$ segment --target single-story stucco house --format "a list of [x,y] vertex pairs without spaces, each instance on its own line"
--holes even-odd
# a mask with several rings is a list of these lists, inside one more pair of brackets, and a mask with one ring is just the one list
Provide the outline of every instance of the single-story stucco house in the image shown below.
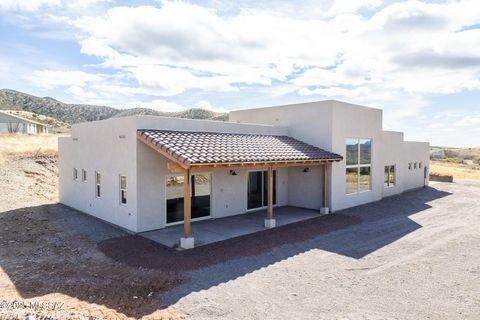
[[180,242],[181,247],[190,248],[194,246],[195,221],[244,214],[260,209],[266,210],[265,228],[275,227],[274,207],[290,206],[312,209],[324,214],[374,201],[428,184],[429,143],[404,141],[403,133],[382,130],[382,110],[332,100],[283,106],[230,111],[229,122],[184,119],[150,116],[137,116],[104,120],[72,125],[71,137],[59,137],[59,202],[136,233],[165,228],[174,225],[183,224],[184,234]]
[[33,134],[48,134],[48,127],[46,124],[42,123],[22,117],[11,112],[4,111],[0,111],[0,132],[14,133]]

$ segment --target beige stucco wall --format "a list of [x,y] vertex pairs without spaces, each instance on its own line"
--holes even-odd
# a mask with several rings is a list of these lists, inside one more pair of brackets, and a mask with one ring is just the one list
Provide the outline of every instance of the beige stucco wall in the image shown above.
[[[407,158],[428,163],[429,156],[428,144],[404,142],[402,133],[396,133],[383,130],[383,117],[382,110],[332,100],[283,106],[251,109],[234,111],[230,113],[230,122],[265,123],[287,127],[290,136],[345,157],[346,151],[345,142],[346,138],[357,138],[372,139],[371,190],[347,195],[345,191],[345,160],[331,164],[328,173],[328,200],[330,208],[334,211],[379,200],[383,197],[400,193],[406,190],[423,186],[423,170],[420,177],[420,169],[413,173],[405,170],[406,163],[405,154],[411,155]],[[384,188],[384,166],[391,163],[396,164],[397,174],[397,185],[392,188]],[[293,194],[311,182],[290,176],[288,189],[292,191],[291,199],[297,202]],[[303,203],[310,203],[313,199],[303,199]]]
[[[331,193],[331,207],[332,211],[337,211],[346,208],[382,199],[383,184],[382,131],[382,110],[338,102],[333,102],[332,131],[332,146],[331,151],[341,155],[345,158],[341,162],[333,163],[332,166],[330,181]],[[371,190],[367,191],[350,194],[346,194],[345,171],[346,164],[345,160],[346,150],[345,141],[349,138],[372,139],[371,180]]]
[[[424,185],[428,185],[428,171],[427,174],[427,180],[424,179],[424,171],[423,167],[419,170],[418,163],[420,162],[429,169],[429,150],[430,148],[429,143],[421,142],[417,142],[405,141],[403,145],[404,176],[403,180],[404,186],[405,191],[418,188]],[[408,162],[417,163],[417,168],[408,169]]]
[[[322,184],[323,170],[321,166],[302,166],[300,167],[292,167],[288,168],[288,175],[289,179],[288,190],[288,204],[292,206],[301,207],[312,209],[319,210],[322,204],[322,192],[323,188]],[[304,172],[305,167],[309,169],[308,172]]]
[[[59,138],[59,198],[60,202],[74,208],[132,231],[137,231],[137,221],[136,154],[135,120],[131,118],[121,118],[109,120],[72,125],[71,137]],[[119,174],[127,175],[127,205],[120,205]],[[95,186],[94,175],[95,171],[101,172],[102,183],[101,185],[102,191],[100,199],[95,197]],[[87,182],[82,182],[82,169],[87,170]],[[78,180],[73,180],[73,167],[78,169]]]
[[383,158],[383,167],[388,166],[395,165],[395,186],[384,187],[383,190],[382,196],[385,197],[400,193],[404,191],[404,179],[406,167],[403,154],[403,144],[404,144],[402,132],[384,131],[383,133],[382,140],[383,150],[382,154]]
[[[140,116],[140,117],[117,118],[73,125],[71,137],[59,138],[59,192],[60,202],[94,216],[135,232],[147,231],[165,227],[166,223],[165,178],[169,173],[166,159],[137,139],[136,133],[137,129],[154,129],[269,134],[288,135],[288,130],[283,127],[275,127],[268,125],[256,125],[236,124],[213,121],[178,119],[159,117]],[[226,172],[218,171],[212,172],[212,218],[245,213],[247,209],[247,172],[240,169],[235,177]],[[288,201],[288,169],[283,169],[278,172],[278,205],[286,205]],[[127,206],[120,205],[119,174],[127,175]],[[94,171],[100,171],[102,175],[102,198],[95,198]],[[87,170],[88,181],[81,182],[81,169]],[[78,169],[78,180],[73,180],[73,167]]]
[[[230,122],[177,119],[146,116],[119,118],[73,125],[72,136],[59,139],[60,202],[135,232],[151,230],[166,227],[165,176],[169,174],[166,159],[137,139],[136,133],[138,129],[157,129],[262,134],[288,135],[321,148],[346,156],[345,139],[350,138],[372,139],[372,153],[371,190],[349,195],[345,194],[345,161],[333,163],[327,170],[328,184],[328,204],[332,211],[336,211],[376,200],[424,185],[423,169],[407,170],[408,162],[420,162],[429,167],[429,143],[403,142],[403,133],[386,131],[382,127],[382,110],[333,101],[324,101],[296,105],[236,111],[230,114]],[[279,206],[288,205],[318,209],[322,202],[322,180],[321,167],[312,166],[307,174],[303,172],[304,167],[283,168],[278,171],[277,200]],[[228,171],[213,171],[212,176],[212,219],[247,212],[247,170],[237,170],[237,176],[230,175]],[[384,188],[384,165],[396,165],[396,186],[391,188]],[[128,202],[126,206],[120,205],[119,196],[119,174],[126,174]],[[95,198],[94,173],[98,169],[102,174],[102,198]],[[81,182],[81,169],[87,170],[87,182]],[[73,181],[73,167],[78,169],[79,180]]]

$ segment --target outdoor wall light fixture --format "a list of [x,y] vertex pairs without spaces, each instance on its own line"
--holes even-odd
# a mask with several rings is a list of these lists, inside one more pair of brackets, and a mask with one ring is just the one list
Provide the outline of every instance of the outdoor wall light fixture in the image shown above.
[[236,176],[237,174],[234,170],[230,170],[230,173],[232,176]]
[[305,173],[309,172],[309,168],[308,167],[304,169],[303,172]]

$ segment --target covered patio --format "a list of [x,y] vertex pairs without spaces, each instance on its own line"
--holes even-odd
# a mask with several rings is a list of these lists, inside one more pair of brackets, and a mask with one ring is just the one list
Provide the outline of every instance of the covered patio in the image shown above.
[[[332,162],[341,161],[343,157],[287,136],[209,132],[174,131],[170,130],[140,130],[136,132],[138,139],[167,159],[167,167],[170,172],[183,175],[183,222],[181,226],[169,227],[163,230],[143,233],[145,237],[169,246],[175,246],[180,235],[180,247],[187,250],[197,245],[214,242],[286,224],[329,213],[327,173]],[[236,176],[236,170],[261,170],[265,172],[265,210],[208,221],[195,223],[195,239],[192,233],[191,223],[192,217],[192,185],[192,174],[204,172],[225,171]],[[307,195],[321,199],[320,209],[315,210],[286,207],[274,209],[274,171],[280,168],[297,167],[306,167],[303,172],[307,172],[313,166],[321,168],[321,193]]]
[[[268,210],[260,210],[258,211],[223,218],[200,221],[191,223],[195,230],[195,246],[200,246],[216,242],[265,230],[264,220]],[[301,221],[318,217],[320,214],[318,210],[309,209],[287,206],[272,209],[274,214],[277,226],[281,226]],[[179,240],[184,234],[184,225],[177,225],[157,230],[140,233],[140,235],[144,237],[168,247],[179,248]]]

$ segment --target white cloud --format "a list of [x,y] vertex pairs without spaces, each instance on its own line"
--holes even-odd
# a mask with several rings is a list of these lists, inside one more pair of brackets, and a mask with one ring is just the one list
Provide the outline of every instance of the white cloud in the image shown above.
[[196,108],[200,108],[205,109],[212,110],[213,108],[212,104],[208,101],[204,100],[202,100],[198,102],[193,106]]
[[201,89],[213,91],[237,91],[239,90],[229,84],[228,77],[224,76],[197,76],[186,70],[181,68],[176,68],[154,65],[143,65],[141,66],[128,68],[141,87],[157,91],[158,95],[173,95],[181,93],[186,90],[191,89]]
[[326,14],[328,16],[334,16],[340,14],[351,13],[355,13],[362,9],[367,9],[371,10],[376,8],[382,5],[382,0],[335,0]]
[[[58,9],[57,15],[51,15],[50,20],[57,26],[66,26],[76,31],[72,36],[79,42],[81,53],[96,58],[105,72],[88,73],[79,67],[80,72],[54,72],[59,68],[48,66],[27,77],[42,89],[62,88],[78,101],[103,101],[118,105],[152,99],[153,105],[166,102],[161,97],[184,95],[189,97],[178,101],[199,101],[198,105],[217,110],[218,101],[226,98],[239,101],[231,104],[295,102],[305,96],[311,99],[329,97],[384,108],[386,127],[401,129],[407,122],[402,120],[420,118],[431,96],[480,90],[480,29],[472,27],[480,23],[479,1],[465,0],[430,3],[418,1],[384,2],[379,0],[325,1],[303,0],[294,3],[284,0],[267,2],[245,0],[238,2],[203,1],[211,7],[205,7],[182,1],[160,1],[151,6],[117,6],[94,0],[88,2],[97,10],[81,9],[79,2],[44,0],[32,6],[25,3],[29,10]],[[477,124],[476,120],[462,119],[466,114],[461,114],[450,120],[459,127]],[[440,128],[437,124],[444,121],[431,118],[430,129]],[[7,1],[18,6],[19,1]],[[172,109],[184,107],[172,105]],[[268,96],[262,100],[259,95]]]
[[[128,71],[142,89],[157,90],[159,95],[174,95],[193,89],[215,92],[234,92],[244,85],[256,85],[269,86],[273,83],[290,81],[302,94],[325,93],[331,95],[341,95],[346,98],[359,95],[358,86],[423,94],[448,93],[478,89],[480,44],[477,40],[480,35],[480,30],[458,32],[464,25],[478,23],[480,15],[473,13],[473,1],[465,1],[431,4],[413,1],[392,4],[384,7],[370,17],[361,17],[357,11],[378,9],[382,4],[382,1],[336,1],[319,16],[314,19],[304,19],[279,15],[273,10],[240,9],[235,15],[220,16],[216,11],[185,2],[161,1],[161,7],[114,7],[104,15],[77,19],[74,24],[83,33],[80,42],[82,52],[102,58],[103,66]],[[312,87],[334,86],[353,89],[323,91]]]
[[[313,64],[323,66],[331,65],[337,57],[336,48],[318,43],[320,37],[322,41],[335,40],[328,31],[328,26],[321,20],[309,21],[280,17],[262,12],[243,10],[237,15],[232,17],[221,17],[210,10],[184,2],[163,2],[162,8],[148,7],[129,8],[119,7],[109,10],[105,16],[80,18],[74,24],[83,32],[84,36],[80,43],[83,53],[94,55],[104,59],[104,67],[125,68],[130,70],[141,86],[156,87],[166,95],[179,93],[192,88],[196,88],[217,91],[234,91],[241,84],[252,84],[269,85],[275,80],[284,81],[296,66]],[[161,73],[150,70],[160,69]],[[163,76],[162,72],[172,77]]]
[[100,75],[88,73],[82,71],[76,70],[71,71],[51,70],[39,70],[34,72],[30,75],[26,76],[26,79],[30,80],[37,86],[43,89],[53,89],[58,87],[62,87],[73,86],[82,87],[91,82],[100,82],[104,80],[104,77]]
[[15,11],[37,11],[41,9],[50,8],[60,8],[81,9],[85,9],[95,5],[99,3],[106,2],[112,2],[112,0],[0,0],[0,10]]
[[224,108],[216,107],[213,106],[210,102],[205,100],[202,100],[195,103],[194,107],[208,110],[215,112],[228,112],[228,110]]
[[432,129],[439,128],[443,128],[446,126],[442,123],[433,123],[429,125],[428,124],[428,128]]
[[480,125],[480,115],[468,115],[470,116],[465,116],[459,120],[454,123],[454,126],[459,127],[463,127],[476,126]]
[[137,101],[129,102],[125,105],[129,108],[148,108],[160,111],[169,112],[177,112],[182,111],[187,109],[187,108],[183,106],[173,102],[164,100],[162,99],[156,99],[149,102]]
[[299,92],[300,95],[314,95],[314,94],[323,96],[328,97],[344,97],[351,98],[360,96],[364,96],[370,94],[371,90],[367,87],[359,87],[351,89],[344,88],[338,87],[330,87],[326,88],[317,88],[312,90],[305,88],[300,89]]
[[61,0],[2,0],[0,3],[0,10],[21,11],[34,11],[39,9],[43,7],[52,7],[61,5]]

